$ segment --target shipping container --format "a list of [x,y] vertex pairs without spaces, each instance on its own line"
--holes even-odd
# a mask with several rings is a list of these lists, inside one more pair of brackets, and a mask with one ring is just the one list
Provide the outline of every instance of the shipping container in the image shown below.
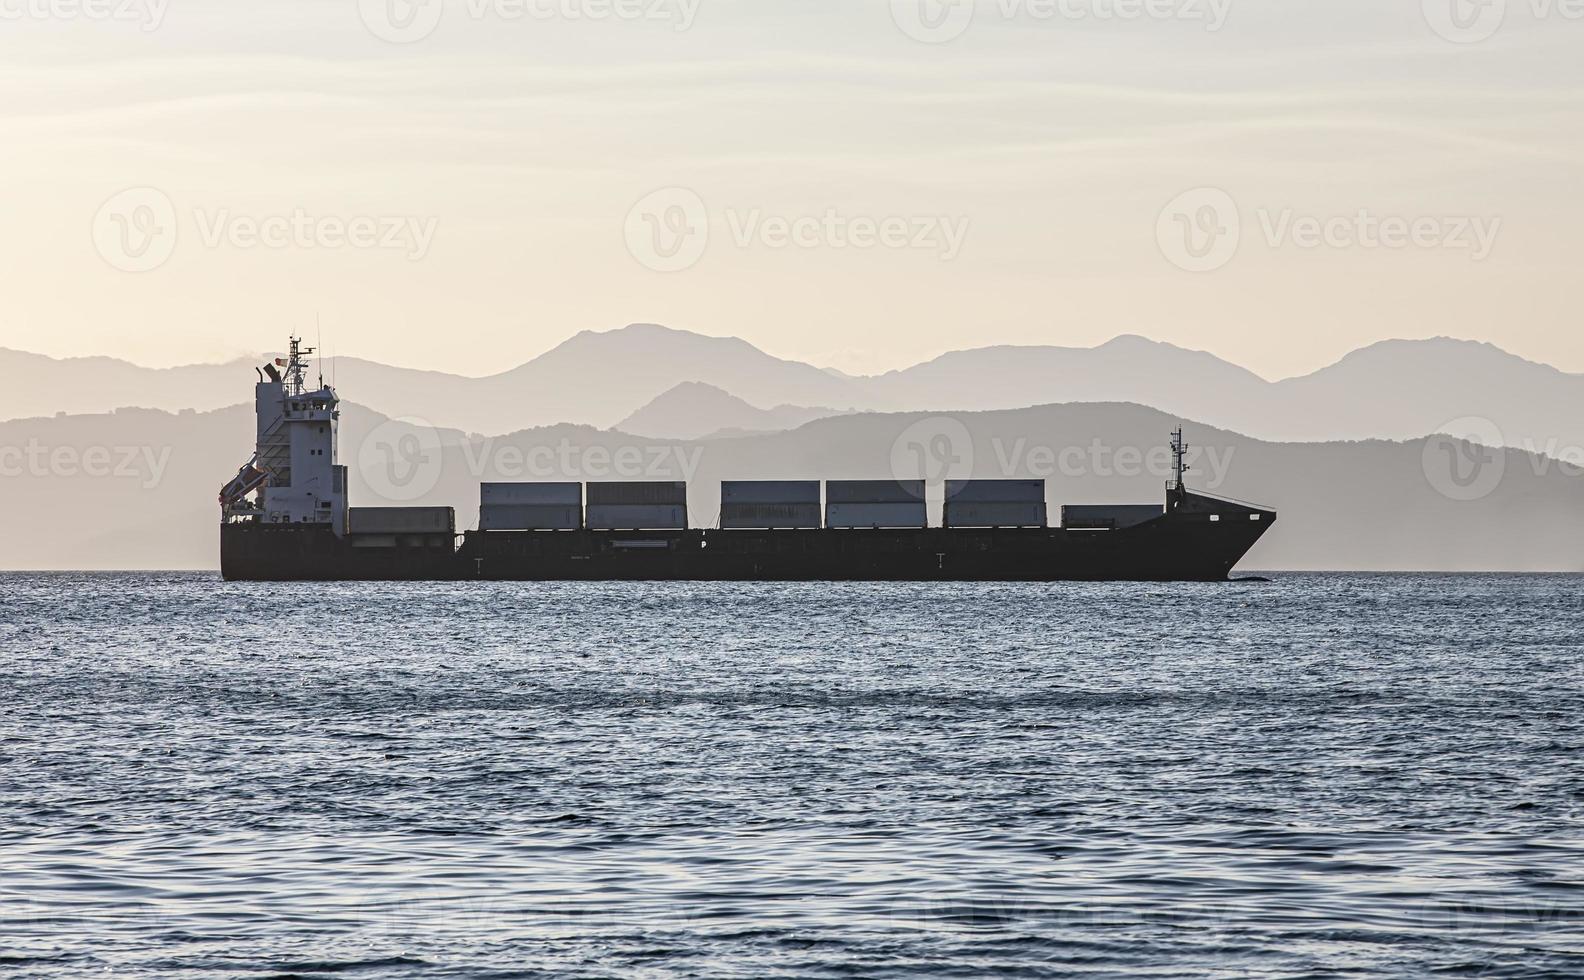
[[364,507],[348,509],[348,529],[351,534],[424,534],[455,533],[455,518],[454,509],[450,507],[404,507],[374,508]]
[[821,501],[819,481],[723,481],[721,499],[723,504],[812,504],[817,508]]
[[920,499],[906,503],[828,503],[826,510],[826,527],[831,528],[847,529],[862,528],[921,528],[927,525],[925,500]]
[[860,480],[856,481],[826,481],[826,500],[828,504],[884,504],[922,502],[925,496],[924,480]]
[[1045,503],[1045,480],[967,480],[963,481],[946,481],[945,498],[948,503]]
[[588,505],[616,505],[620,506],[657,505],[687,507],[687,484],[683,482],[668,482],[621,482],[589,483],[586,488]]
[[480,501],[482,506],[501,505],[569,506],[582,507],[582,485],[574,482],[543,482],[539,483],[481,483]]
[[720,527],[724,529],[816,529],[820,527],[820,506],[817,499],[817,483],[816,490],[816,501],[806,503],[758,503],[722,502]]
[[1061,509],[1063,527],[1073,529],[1119,529],[1135,526],[1160,517],[1164,514],[1164,505],[1065,505]]
[[597,504],[591,503],[586,510],[587,528],[594,530],[681,530],[687,528],[687,512],[685,506],[672,504]]
[[479,531],[492,531],[576,530],[582,526],[582,505],[532,504],[487,504],[480,507]]
[[1047,523],[1047,511],[1045,502],[1012,502],[1000,501],[980,502],[949,500],[945,503],[943,514],[943,526],[958,528],[991,527],[1045,527]]

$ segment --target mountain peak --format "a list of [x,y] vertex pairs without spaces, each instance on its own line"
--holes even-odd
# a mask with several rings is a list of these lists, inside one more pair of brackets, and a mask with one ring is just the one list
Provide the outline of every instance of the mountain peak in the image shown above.
[[770,357],[742,338],[713,336],[652,323],[632,323],[624,326],[605,330],[583,330],[549,351],[544,357],[567,353],[616,352],[646,356],[679,356],[696,357],[708,354],[730,356],[752,355]]
[[1488,342],[1444,336],[1418,339],[1398,338],[1379,341],[1350,352],[1331,365],[1291,380],[1296,381],[1316,378],[1342,372],[1365,371],[1380,373],[1428,373],[1439,376],[1444,384],[1454,371],[1472,372],[1488,380],[1492,372],[1544,372],[1553,376],[1576,377],[1550,365],[1529,360]]
[[617,431],[645,437],[693,440],[725,431],[740,433],[783,431],[798,427],[811,421],[840,413],[830,409],[782,405],[764,410],[715,385],[697,381],[686,381],[673,386],[614,426]]
[[717,397],[723,399],[728,399],[735,403],[749,404],[742,399],[715,385],[699,381],[685,381],[680,383],[661,395],[660,399],[687,397]]
[[1116,336],[1100,345],[1096,349],[1119,347],[1169,347],[1174,346],[1138,334],[1124,333]]

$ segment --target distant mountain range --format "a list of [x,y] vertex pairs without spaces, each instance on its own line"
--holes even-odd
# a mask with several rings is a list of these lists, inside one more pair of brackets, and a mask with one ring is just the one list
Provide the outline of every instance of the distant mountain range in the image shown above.
[[[740,339],[708,337],[652,325],[635,325],[613,331],[580,333],[537,359],[499,374],[480,378],[392,367],[356,358],[338,358],[329,369],[344,397],[392,417],[418,418],[432,425],[488,435],[567,422],[669,438],[693,438],[719,431],[793,427],[818,415],[850,411],[987,411],[1056,403],[1116,401],[1139,404],[1274,442],[1418,438],[1466,417],[1488,420],[1500,434],[1480,438],[1552,454],[1584,453],[1584,377],[1519,358],[1488,344],[1446,339],[1387,341],[1356,351],[1335,364],[1305,376],[1272,382],[1212,355],[1128,335],[1094,348],[992,347],[950,353],[911,368],[871,377],[854,377],[766,354]],[[105,358],[60,360],[0,349],[0,419],[98,412],[124,407],[209,410],[249,401],[253,362],[153,370]]]
[[715,386],[697,382],[685,382],[662,394],[616,425],[616,431],[659,439],[695,439],[791,430],[815,420],[845,413],[833,409],[783,405],[764,410]]
[[[610,428],[668,390],[685,382],[702,382],[730,391],[751,393],[753,403],[764,408],[780,404],[841,404],[847,396],[849,381],[810,365],[773,358],[741,340],[711,337],[649,325],[636,325],[606,333],[583,332],[522,366],[489,377],[471,378],[440,372],[398,368],[357,358],[339,357],[323,366],[345,397],[393,417],[420,418],[433,425],[483,433],[499,433],[564,422]],[[0,368],[11,380],[0,392],[0,419],[102,412],[124,407],[209,410],[250,401],[257,363],[246,361],[155,370],[105,358],[59,360],[0,349]]]
[[[658,441],[584,426],[558,425],[491,439],[417,429],[352,404],[344,410],[342,446],[355,505],[446,504],[457,507],[460,527],[475,527],[479,482],[492,479],[689,479],[693,524],[714,525],[721,479],[854,478],[891,476],[914,463],[913,448],[924,447],[921,464],[946,460],[943,476],[1045,477],[1053,516],[1061,503],[1163,500],[1165,434],[1176,419],[1153,409],[1123,404],[1075,404],[940,416],[911,413],[870,413],[820,419],[788,432],[703,440]],[[1200,447],[1190,482],[1200,488],[1277,507],[1281,519],[1241,566],[1249,569],[1584,571],[1584,516],[1580,477],[1549,459],[1514,450],[1488,453],[1499,477],[1468,500],[1438,476],[1448,440],[1272,443],[1189,422],[1190,440]],[[251,409],[240,407],[176,414],[145,410],[0,422],[0,446],[19,450],[0,459],[6,506],[0,509],[0,567],[17,569],[213,568],[217,565],[217,488],[246,459],[254,432]],[[422,446],[421,480],[397,485],[388,471],[392,447]]]

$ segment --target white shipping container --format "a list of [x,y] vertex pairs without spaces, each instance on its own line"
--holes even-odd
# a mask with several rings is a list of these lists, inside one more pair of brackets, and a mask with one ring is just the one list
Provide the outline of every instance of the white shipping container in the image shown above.
[[454,533],[455,527],[454,509],[449,507],[412,507],[368,508],[348,509],[348,529],[351,534],[405,534]]
[[826,528],[852,529],[857,528],[921,528],[927,525],[926,504],[921,499],[910,503],[829,503],[826,509]]
[[595,530],[681,530],[687,527],[686,506],[670,504],[590,504],[586,512],[587,528]]
[[820,527],[820,507],[817,500],[809,503],[745,503],[723,502],[721,513],[721,528],[726,529],[816,529]]
[[817,508],[820,502],[820,485],[818,481],[723,481],[721,499],[723,504],[735,503],[746,504],[812,504]]
[[580,505],[526,504],[488,504],[480,507],[479,530],[487,531],[576,530],[582,526],[582,509]]
[[1082,529],[1119,529],[1135,526],[1160,517],[1164,514],[1164,505],[1065,505],[1061,510],[1063,527]]
[[860,480],[856,481],[826,481],[826,500],[828,504],[872,504],[909,503],[925,500],[924,480]]
[[948,502],[973,503],[1045,503],[1045,480],[964,480],[946,482],[945,497]]
[[588,505],[664,505],[685,507],[687,503],[687,484],[683,482],[668,482],[621,482],[589,483],[586,488]]
[[480,505],[553,505],[582,507],[582,485],[574,482],[541,482],[537,483],[481,483]]
[[949,499],[944,506],[944,526],[961,528],[1020,527],[1045,527],[1047,522],[1047,509],[1044,502],[963,502]]

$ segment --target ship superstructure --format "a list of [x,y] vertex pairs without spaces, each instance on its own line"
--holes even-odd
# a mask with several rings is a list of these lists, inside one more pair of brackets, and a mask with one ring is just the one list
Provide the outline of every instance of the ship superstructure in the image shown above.
[[321,375],[312,389],[307,382],[307,359],[316,350],[303,347],[300,338],[291,337],[288,356],[261,367],[255,389],[256,435],[254,455],[221,492],[220,501],[226,520],[279,525],[324,525],[338,537],[344,536],[347,525],[346,468],[337,463],[339,414],[336,390],[324,384]]
[[1180,427],[1172,434],[1173,476],[1162,504],[1063,505],[1060,527],[1048,525],[1044,480],[959,480],[947,482],[940,524],[930,525],[923,480],[724,481],[717,528],[691,528],[688,518],[689,488],[686,483],[482,483],[479,528],[458,536],[452,507],[349,507],[347,470],[337,461],[338,395],[321,377],[310,387],[307,358],[315,352],[292,337],[288,356],[261,367],[255,390],[257,429],[253,456],[220,492],[222,572],[230,580],[890,580],[1001,581],[1122,580],[1222,581],[1277,519],[1274,510],[1190,490],[1186,483],[1188,447]]

